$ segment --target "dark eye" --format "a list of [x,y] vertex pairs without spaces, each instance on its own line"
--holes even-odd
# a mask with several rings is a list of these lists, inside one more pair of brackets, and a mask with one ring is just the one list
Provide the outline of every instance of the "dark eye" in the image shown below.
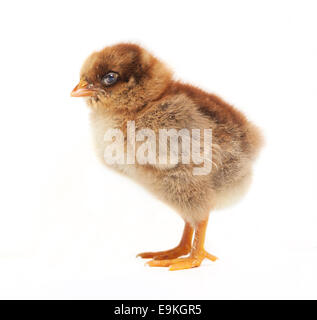
[[120,76],[115,72],[110,72],[108,73],[104,76],[102,77],[101,81],[104,85],[109,86],[113,84],[118,80],[118,76]]

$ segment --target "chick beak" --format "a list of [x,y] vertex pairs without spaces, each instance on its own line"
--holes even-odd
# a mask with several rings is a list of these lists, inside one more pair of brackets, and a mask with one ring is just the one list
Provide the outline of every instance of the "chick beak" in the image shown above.
[[84,80],[80,80],[80,81],[76,87],[72,90],[71,95],[73,97],[83,97],[92,96],[95,94],[96,90]]

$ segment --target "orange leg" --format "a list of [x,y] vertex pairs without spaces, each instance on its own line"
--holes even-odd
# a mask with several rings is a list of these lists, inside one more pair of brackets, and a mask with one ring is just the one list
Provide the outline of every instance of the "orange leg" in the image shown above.
[[155,260],[173,259],[187,254],[191,251],[192,242],[193,228],[189,225],[191,224],[186,223],[185,226],[182,238],[179,244],[179,245],[172,249],[164,251],[154,252],[146,252],[138,254],[137,257],[146,258],[151,258]]
[[179,270],[197,267],[200,266],[201,262],[206,258],[212,261],[214,261],[218,258],[214,256],[205,251],[204,247],[205,237],[208,219],[200,223],[199,223],[195,230],[195,236],[193,246],[189,257],[183,258],[174,259],[156,260],[152,260],[147,263],[149,266],[156,267],[169,267],[169,270]]

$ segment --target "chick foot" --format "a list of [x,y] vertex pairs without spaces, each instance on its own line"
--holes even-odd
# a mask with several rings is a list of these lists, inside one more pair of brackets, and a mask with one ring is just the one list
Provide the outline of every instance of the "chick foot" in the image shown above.
[[193,229],[189,223],[186,223],[184,229],[181,241],[180,241],[179,245],[172,249],[164,251],[154,252],[146,252],[138,254],[137,257],[146,258],[144,259],[151,258],[155,260],[161,260],[172,259],[177,258],[181,256],[186,255],[191,251],[192,243],[192,241]]
[[206,258],[212,261],[218,260],[216,259],[218,258],[208,253],[204,248],[205,235],[208,219],[207,219],[197,225],[196,230],[194,242],[191,251],[190,256],[185,258],[170,259],[158,260],[151,260],[146,264],[152,267],[169,267],[169,270],[180,270],[192,268],[199,267],[204,259]]
[[190,252],[191,248],[187,246],[178,246],[174,248],[169,250],[164,251],[152,252],[146,252],[138,254],[137,257],[140,257],[146,259],[150,258],[154,260],[161,260],[172,259],[177,258],[181,256],[186,255]]
[[192,254],[188,257],[184,258],[173,259],[159,260],[152,260],[146,263],[150,266],[153,267],[169,267],[169,270],[173,271],[178,270],[188,269],[190,268],[199,267],[204,259],[206,258],[212,261],[216,261],[217,259],[218,258],[210,254],[204,250],[203,250],[198,253]]

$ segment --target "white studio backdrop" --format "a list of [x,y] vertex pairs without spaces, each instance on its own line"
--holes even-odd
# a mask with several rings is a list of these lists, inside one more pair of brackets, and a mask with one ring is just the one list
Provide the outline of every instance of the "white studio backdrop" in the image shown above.
[[[0,4],[0,28],[1,32],[0,69],[1,106],[0,113],[1,164],[0,171],[0,298],[107,299],[244,299],[317,298],[316,138],[317,82],[316,1],[66,1],[45,2],[37,1],[13,1]],[[70,92],[77,82],[81,64],[92,51],[122,41],[130,41],[143,45],[173,68],[176,77],[219,95],[238,108],[263,129],[267,143],[256,165],[253,184],[247,196],[237,205],[222,211],[212,212],[207,233],[206,248],[221,259],[214,263],[205,261],[201,268],[170,273],[164,268],[147,268],[135,255],[141,251],[169,249],[179,241],[183,225],[182,220],[174,212],[131,181],[118,175],[99,164],[92,149],[88,116],[89,110],[81,99],[70,98]]]

